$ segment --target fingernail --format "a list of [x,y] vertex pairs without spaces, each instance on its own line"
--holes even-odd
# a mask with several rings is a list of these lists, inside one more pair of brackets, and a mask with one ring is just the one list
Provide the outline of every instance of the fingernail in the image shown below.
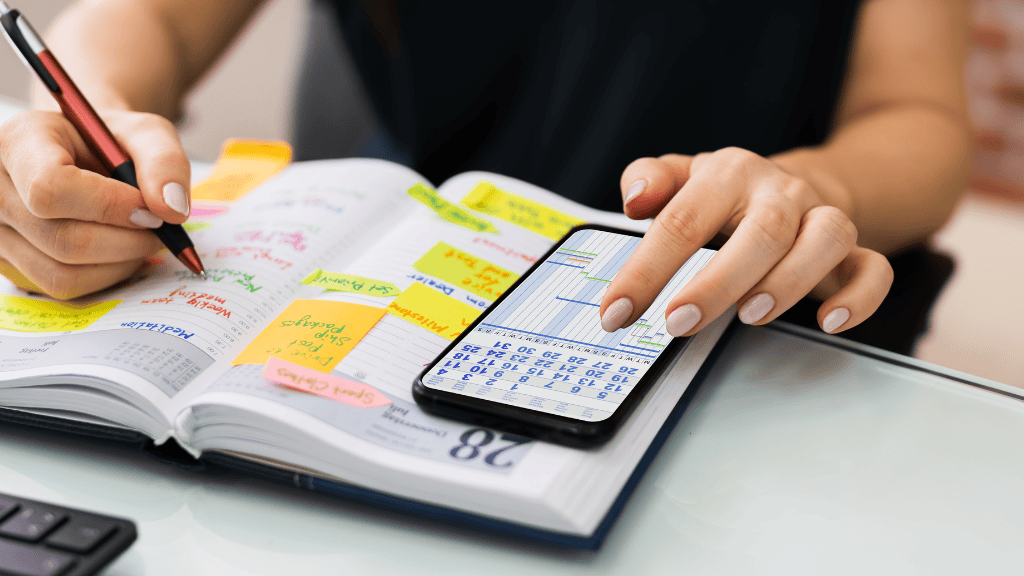
[[184,189],[179,183],[167,183],[163,188],[163,197],[168,206],[172,209],[188,217],[190,211],[188,200]]
[[633,303],[627,298],[623,297],[618,299],[609,306],[601,318],[601,324],[603,329],[608,332],[613,332],[621,328],[633,313]]
[[668,317],[666,323],[666,328],[669,334],[676,337],[681,336],[693,329],[700,321],[702,316],[700,311],[694,304],[687,304],[674,310]]
[[644,179],[640,179],[631,184],[627,190],[626,195],[624,200],[624,204],[628,204],[632,199],[638,195],[643,192],[646,187],[647,183]]
[[843,306],[832,311],[823,319],[822,326],[823,330],[827,333],[832,333],[848,321],[850,316],[850,311]]
[[751,298],[743,305],[738,314],[739,320],[744,323],[748,324],[752,324],[759,321],[773,309],[776,303],[774,298],[770,294],[762,293]]
[[164,221],[148,210],[142,209],[136,209],[130,214],[129,221],[135,225],[147,228],[158,228],[163,225]]

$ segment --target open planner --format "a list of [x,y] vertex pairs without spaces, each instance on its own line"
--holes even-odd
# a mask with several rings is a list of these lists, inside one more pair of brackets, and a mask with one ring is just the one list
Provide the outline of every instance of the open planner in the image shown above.
[[[5,418],[81,431],[142,434],[158,446],[173,440],[196,459],[278,478],[310,490],[337,494],[582,547],[597,547],[681,410],[681,399],[731,319],[724,316],[690,340],[678,358],[609,443],[584,451],[548,444],[424,414],[411,399],[411,382],[445,347],[573,225],[589,222],[642,230],[647,224],[585,207],[519,180],[476,171],[455,176],[436,188],[411,169],[380,160],[350,159],[293,164],[234,202],[196,202],[188,228],[210,279],[196,278],[165,252],[151,261],[129,282],[77,302],[61,303],[25,293],[0,294],[0,404]],[[628,327],[622,350],[601,350],[583,336],[543,335],[561,340],[567,352],[594,357],[657,349],[668,338],[654,321]],[[593,275],[600,253],[581,253],[570,263],[581,281],[608,282]],[[572,314],[597,314],[596,299],[581,303],[569,295],[556,303]],[[512,342],[536,337],[509,324],[502,333]]]

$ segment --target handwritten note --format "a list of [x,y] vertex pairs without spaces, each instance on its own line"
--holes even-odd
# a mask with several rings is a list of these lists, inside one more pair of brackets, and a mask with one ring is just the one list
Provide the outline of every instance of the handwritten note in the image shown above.
[[300,299],[293,302],[234,359],[233,364],[265,364],[270,357],[282,358],[299,365],[328,373],[365,335],[384,314],[384,309],[370,306],[341,302]]
[[86,328],[123,301],[122,300],[102,302],[86,306],[82,306],[38,300],[22,297],[0,295],[0,328],[11,330],[29,332],[58,332],[80,330]]
[[388,297],[397,296],[401,291],[398,287],[391,283],[348,274],[329,272],[321,269],[317,269],[300,282],[303,284],[321,287],[331,291],[354,293],[380,297]]
[[584,221],[529,199],[503,191],[488,182],[480,182],[461,202],[467,206],[555,240],[559,239],[571,228],[585,223]]
[[479,232],[494,233],[499,233],[498,229],[487,220],[476,217],[466,210],[440,197],[435,190],[427,187],[421,183],[418,183],[408,190],[409,195],[434,210],[440,218],[451,223]]
[[518,279],[519,275],[491,263],[470,253],[458,249],[440,241],[413,265],[416,270],[455,284],[476,295],[493,301],[503,293]]
[[314,394],[325,398],[361,408],[370,408],[388,405],[393,403],[376,389],[371,386],[340,378],[272,357],[267,363],[262,374],[264,378],[293,389]]
[[283,142],[273,142],[238,140],[226,140],[212,174],[203,181],[192,188],[191,195],[192,200],[207,201],[234,202],[288,165],[292,155],[289,145]]
[[421,284],[413,284],[388,306],[387,313],[422,327],[448,340],[454,340],[479,315],[481,311]]

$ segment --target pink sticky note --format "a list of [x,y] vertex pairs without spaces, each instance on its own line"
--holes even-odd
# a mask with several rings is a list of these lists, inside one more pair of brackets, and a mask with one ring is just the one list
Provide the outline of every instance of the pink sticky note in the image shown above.
[[272,357],[265,366],[262,376],[267,379],[293,389],[310,393],[346,404],[363,408],[377,407],[391,404],[390,400],[373,387],[333,376],[305,367]]

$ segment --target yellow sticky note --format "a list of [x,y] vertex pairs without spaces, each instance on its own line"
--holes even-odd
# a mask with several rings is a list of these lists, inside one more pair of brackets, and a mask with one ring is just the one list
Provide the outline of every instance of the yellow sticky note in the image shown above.
[[494,233],[499,233],[498,229],[488,221],[477,217],[460,207],[449,202],[437,194],[435,190],[429,188],[421,183],[418,183],[408,190],[409,195],[434,210],[444,220],[477,232]]
[[467,206],[555,240],[560,239],[571,228],[585,223],[585,221],[526,198],[503,191],[488,182],[480,182],[461,202]]
[[211,175],[191,189],[191,200],[229,202],[234,202],[288,165],[292,156],[291,148],[287,143],[239,140],[227,140]]
[[64,303],[58,303],[21,297],[0,295],[0,328],[11,330],[29,332],[59,332],[85,329],[123,301],[120,300],[103,302],[85,306],[77,306]]
[[474,255],[440,242],[414,264],[416,270],[457,285],[474,294],[493,301],[503,293],[518,279],[519,275],[491,263]]
[[481,311],[434,290],[417,283],[406,290],[388,306],[387,313],[422,327],[448,340],[453,340],[480,315]]
[[249,364],[266,364],[270,357],[276,357],[298,365],[329,373],[363,337],[384,314],[384,309],[370,306],[341,302],[301,299],[293,302],[234,359],[232,365]]
[[354,275],[325,271],[321,269],[317,269],[300,282],[303,284],[325,288],[329,291],[347,292],[379,297],[388,297],[397,296],[401,291],[398,287],[391,283],[371,279]]
[[195,232],[205,230],[213,225],[209,222],[194,221],[196,222],[186,222],[181,225],[187,232]]

